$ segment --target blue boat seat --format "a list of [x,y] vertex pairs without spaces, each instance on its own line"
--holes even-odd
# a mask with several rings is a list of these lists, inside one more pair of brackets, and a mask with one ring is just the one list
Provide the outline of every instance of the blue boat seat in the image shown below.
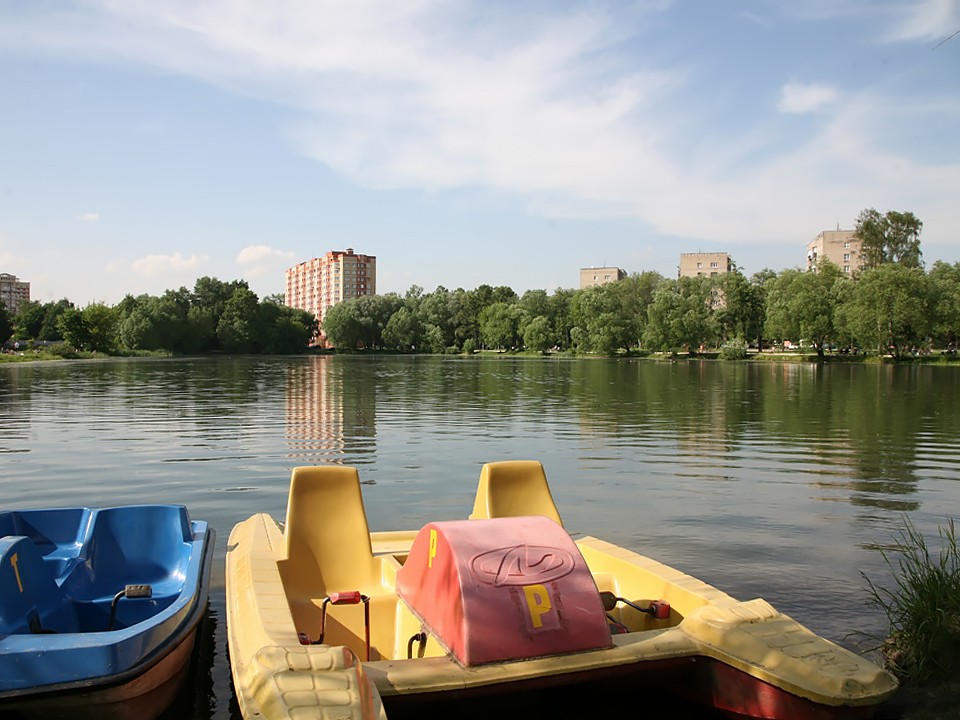
[[0,634],[55,632],[76,632],[78,628],[77,615],[56,581],[36,545],[27,536],[7,536],[0,539]]
[[76,566],[63,584],[63,588],[78,604],[77,610],[82,624],[87,630],[105,630],[109,623],[110,608],[115,596],[129,584],[150,585],[153,591],[151,599],[120,600],[116,616],[116,627],[121,628],[134,624],[154,615],[172,602],[182,591],[191,551],[192,532],[186,508],[178,505],[143,505],[108,508],[97,511],[84,552],[83,563]]
[[548,517],[563,527],[563,524],[549,488],[543,466],[539,461],[502,461],[487,463],[482,467],[473,511],[469,517],[473,519],[483,519],[538,515]]
[[284,581],[292,595],[304,598],[321,598],[331,593],[358,590],[367,595],[383,593],[380,566],[373,554],[357,469],[353,466],[297,466],[292,472],[284,532],[287,558],[280,564]]
[[0,513],[0,536],[19,535],[29,537],[40,552],[56,578],[62,579],[77,561],[83,538],[88,528],[92,511],[88,508],[63,508],[61,509],[27,510],[13,510]]

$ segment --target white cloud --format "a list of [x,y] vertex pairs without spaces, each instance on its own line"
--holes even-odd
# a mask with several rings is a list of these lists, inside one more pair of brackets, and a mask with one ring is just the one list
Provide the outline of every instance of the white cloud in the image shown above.
[[916,40],[923,41],[936,41],[945,39],[960,28],[960,0],[921,0],[899,4],[896,8],[890,27],[882,38],[886,41],[895,42]]
[[172,255],[150,255],[136,260],[131,264],[131,268],[135,273],[145,276],[152,276],[161,275],[172,271],[179,272],[188,270],[192,271],[197,269],[208,258],[192,255],[187,258],[182,257],[179,252]]
[[777,107],[778,111],[783,113],[800,114],[814,112],[836,101],[839,96],[838,91],[832,86],[816,83],[807,84],[792,82],[781,87],[780,98]]
[[[534,13],[486,2],[449,4],[438,0],[386,3],[369,0],[276,0],[270,3],[168,0],[159,12],[154,0],[92,0],[79,10],[47,15],[24,30],[13,21],[0,28],[0,43],[34,42],[64,53],[125,59],[198,78],[237,93],[292,108],[299,121],[285,128],[299,150],[367,188],[483,188],[521,198],[531,212],[554,217],[633,217],[662,234],[736,242],[795,240],[799,227],[821,229],[823,216],[845,222],[867,206],[917,207],[896,199],[907,193],[947,207],[960,170],[943,152],[933,165],[914,160],[910,144],[884,142],[911,118],[925,117],[916,98],[900,98],[897,122],[883,103],[829,83],[786,83],[775,106],[781,114],[812,114],[806,135],[777,136],[770,126],[794,120],[745,110],[738,126],[721,130],[704,105],[683,95],[697,81],[692,66],[658,54],[642,11],[623,12],[624,3],[540,4]],[[890,23],[897,39],[942,37],[955,28],[960,0],[878,3],[861,0],[812,0],[784,6],[792,30],[834,17],[876,37],[878,25]],[[236,257],[251,277],[292,256],[266,246],[249,246]],[[175,255],[140,259],[143,269],[194,262]],[[836,67],[868,62],[837,50]],[[732,92],[746,91],[730,72]]]
[[294,257],[294,253],[275,249],[269,246],[263,245],[252,245],[244,248],[236,258],[236,262],[240,264],[254,264],[266,261],[277,260],[291,261]]
[[87,212],[80,215],[79,219],[85,222],[94,222],[99,221],[100,217],[99,213],[93,212]]

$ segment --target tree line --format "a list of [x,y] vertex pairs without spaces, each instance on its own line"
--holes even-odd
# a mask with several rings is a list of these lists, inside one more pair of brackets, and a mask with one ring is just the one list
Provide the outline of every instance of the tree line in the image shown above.
[[854,280],[830,262],[822,262],[815,273],[792,268],[778,273],[767,269],[747,278],[737,269],[715,277],[666,278],[655,272],[635,273],[618,282],[577,290],[530,290],[519,296],[508,287],[481,286],[474,290],[437,288],[432,294],[415,285],[403,297],[393,294],[349,299],[329,309],[323,327],[329,343],[341,350],[367,348],[406,352],[468,353],[483,349],[493,350],[562,351],[608,355],[624,352],[694,352],[727,346],[762,347],[788,340],[805,342],[823,356],[831,346],[902,356],[934,347],[954,349],[960,329],[960,265],[937,262],[930,271],[889,262],[864,271]]
[[[918,238],[923,224],[911,213],[880,213],[870,208],[859,215],[854,235],[861,240],[865,267],[852,277],[822,260],[814,272],[797,269],[761,271],[748,278],[737,268],[715,277],[666,278],[655,272],[635,273],[618,282],[583,289],[531,290],[520,296],[509,287],[482,285],[473,290],[437,288],[431,293],[414,284],[403,296],[393,293],[346,300],[328,309],[323,328],[327,342],[337,350],[375,349],[398,352],[469,353],[484,349],[609,354],[627,352],[698,352],[706,348],[722,348],[733,357],[745,355],[748,344],[760,348],[787,340],[807,343],[822,356],[831,347],[901,355],[937,348],[955,350],[960,330],[960,263],[937,262],[925,272]],[[224,282],[204,276],[190,289],[169,290],[161,296],[127,296],[114,307],[96,303],[80,310],[66,299],[53,303],[25,302],[12,318],[0,304],[0,339],[21,342],[60,342],[74,349],[104,353],[167,352],[176,354],[229,353],[299,353],[308,350],[320,331],[313,314],[284,306],[279,294],[260,300],[243,281]]]
[[61,345],[60,349],[115,354],[143,352],[165,352],[179,354],[225,353],[230,354],[279,354],[304,352],[318,332],[317,320],[311,313],[282,305],[282,296],[268,296],[261,301],[244,281],[223,282],[215,278],[204,277],[197,280],[192,291],[184,287],[166,291],[162,296],[128,295],[114,307],[99,302],[80,309],[66,299],[49,303],[25,302],[11,318],[0,304],[0,339],[27,346],[39,343]]
[[901,356],[937,347],[955,350],[960,323],[960,264],[935,263],[929,273],[924,271],[920,246],[922,223],[913,213],[867,209],[859,214],[853,236],[861,241],[863,268],[851,277],[830,262],[820,261],[814,272],[791,268],[778,273],[767,268],[747,279],[739,269],[713,277],[666,278],[655,272],[635,273],[620,281],[578,290],[530,290],[519,297],[510,287],[482,285],[473,291],[440,287],[430,294],[415,285],[402,297],[395,294],[351,299],[329,309],[323,325],[328,342],[339,349],[376,348],[408,352],[467,353],[482,349],[522,349],[538,352],[550,350],[610,355],[622,352],[697,352],[705,348],[730,348],[745,356],[747,347],[787,341],[808,343],[822,358],[830,346]]

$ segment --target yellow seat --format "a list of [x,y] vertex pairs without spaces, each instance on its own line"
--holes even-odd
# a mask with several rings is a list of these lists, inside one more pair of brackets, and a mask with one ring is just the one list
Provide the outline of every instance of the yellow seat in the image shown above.
[[548,517],[562,526],[563,524],[551,494],[542,464],[538,461],[503,461],[488,463],[482,467],[473,511],[469,518],[476,519],[538,515]]
[[284,579],[294,596],[318,598],[332,593],[358,590],[369,596],[382,591],[380,566],[373,554],[357,469],[352,466],[304,466],[293,468],[284,530],[286,559],[281,565]]

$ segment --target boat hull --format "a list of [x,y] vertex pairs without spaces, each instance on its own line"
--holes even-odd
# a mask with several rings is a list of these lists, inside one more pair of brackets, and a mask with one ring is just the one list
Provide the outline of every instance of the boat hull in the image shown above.
[[[510,696],[565,695],[579,686],[585,709],[605,706],[607,690],[686,699],[733,717],[772,720],[818,720],[871,717],[875,707],[896,691],[896,680],[878,666],[817,635],[760,599],[742,602],[709,585],[661,563],[587,535],[572,545],[551,540],[543,527],[547,513],[535,520],[518,512],[507,521],[475,516],[468,522],[429,523],[418,532],[368,532],[362,505],[351,514],[350,504],[359,499],[359,484],[339,494],[326,487],[312,504],[295,471],[284,525],[261,513],[235,525],[229,539],[226,563],[228,645],[236,695],[244,718],[282,719],[329,710],[339,717],[380,720],[432,712],[446,704]],[[565,627],[570,613],[596,613],[581,597],[582,582],[563,584],[584,571],[600,597],[611,596],[617,603],[599,610],[609,623],[610,635],[569,651],[532,651],[538,634]],[[331,483],[359,483],[342,467],[330,472]],[[476,646],[480,642],[507,649],[502,657]],[[478,497],[475,510],[499,505]],[[351,540],[354,553],[336,553]],[[485,599],[493,591],[505,597]]]
[[203,521],[191,521],[184,506],[155,505],[112,508],[79,508],[0,512],[0,573],[4,573],[0,604],[0,711],[36,718],[105,718],[151,720],[163,714],[184,684],[208,603],[209,578],[214,552],[214,531]]
[[85,690],[67,690],[18,701],[8,701],[2,705],[2,710],[15,712],[21,717],[39,720],[153,720],[164,713],[184,686],[189,670],[198,630],[194,630],[153,666],[130,680],[116,685],[106,685]]

